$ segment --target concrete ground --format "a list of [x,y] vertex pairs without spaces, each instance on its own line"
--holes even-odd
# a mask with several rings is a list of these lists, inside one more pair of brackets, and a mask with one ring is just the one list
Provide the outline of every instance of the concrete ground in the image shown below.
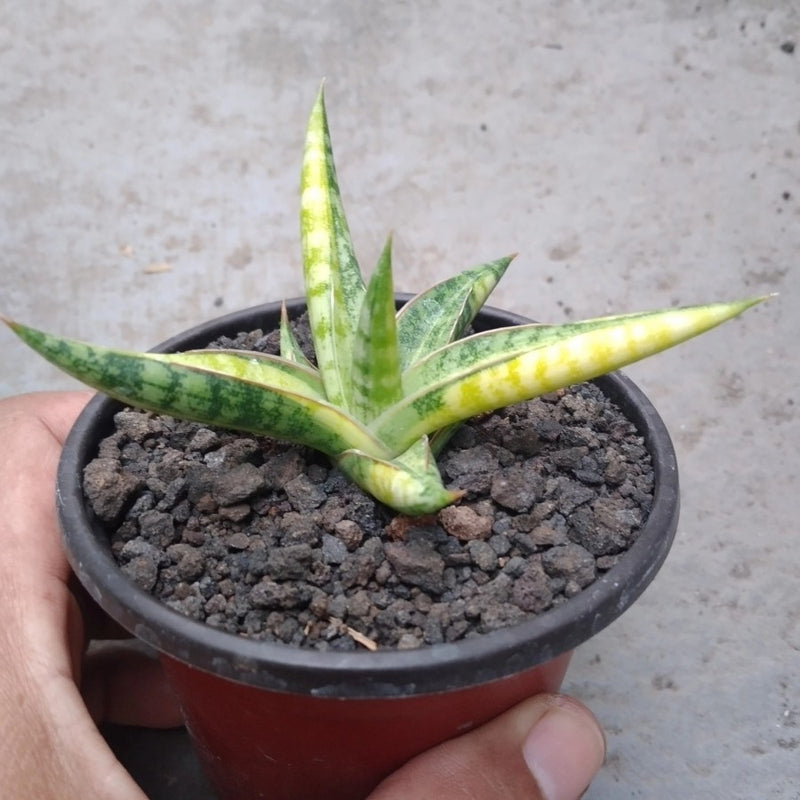
[[[389,229],[395,234],[398,289],[416,290],[463,267],[513,251],[520,253],[493,302],[547,321],[779,291],[780,297],[707,336],[628,370],[653,399],[673,433],[682,471],[683,511],[674,551],[653,585],[633,610],[580,649],[564,688],[590,705],[608,730],[609,761],[587,795],[590,799],[800,798],[800,541],[798,534],[800,271],[800,22],[800,6],[793,0],[621,0],[617,2],[360,2],[244,3],[228,0],[9,2],[0,11],[0,309],[20,320],[68,335],[133,348],[150,347],[176,330],[237,307],[300,293],[297,184],[304,123],[320,78],[326,75],[328,104],[344,196],[362,263],[373,264]],[[1,331],[0,394],[73,386]]]

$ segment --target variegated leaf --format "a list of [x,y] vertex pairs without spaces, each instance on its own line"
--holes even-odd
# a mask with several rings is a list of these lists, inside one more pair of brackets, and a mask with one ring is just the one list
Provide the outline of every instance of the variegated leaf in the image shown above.
[[380,501],[402,513],[413,515],[433,513],[457,500],[464,493],[445,489],[435,461],[429,449],[427,439],[423,438],[415,443],[404,453],[392,460],[377,459],[357,450],[345,451],[336,460],[337,465],[351,480]]
[[305,355],[296,339],[291,327],[285,302],[282,303],[281,312],[279,333],[280,341],[280,353],[282,358],[288,361],[294,362],[309,368],[317,372],[311,363]]
[[398,352],[397,333],[391,263],[391,238],[386,244],[370,280],[364,300],[354,343],[353,360],[353,415],[365,423],[370,421],[387,408],[401,399],[402,394]]
[[602,318],[563,325],[529,325],[490,331],[460,340],[432,354],[404,374],[404,399],[375,420],[369,427],[392,452],[402,452],[420,437],[459,421],[609,372],[680,343],[738,315],[764,298]]
[[365,289],[353,248],[341,201],[335,170],[322,90],[321,88],[309,120],[306,138],[301,180],[301,231],[304,277],[308,310],[317,361],[329,402],[349,410],[352,398],[351,362],[353,341]]
[[201,351],[177,354],[131,353],[86,344],[54,336],[10,321],[9,326],[29,345],[47,359],[74,377],[120,401],[133,406],[200,422],[239,430],[306,445],[332,456],[351,448],[358,448],[380,459],[390,454],[370,432],[344,412],[325,401],[313,390],[319,388],[318,378],[308,369],[273,357],[222,351]]
[[397,315],[401,369],[404,370],[436,350],[461,337],[505,272],[514,256],[509,256],[464,271],[435,285],[413,298],[401,308]]

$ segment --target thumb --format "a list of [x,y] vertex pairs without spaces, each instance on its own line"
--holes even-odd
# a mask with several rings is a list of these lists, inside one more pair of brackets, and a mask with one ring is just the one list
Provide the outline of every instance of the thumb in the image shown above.
[[481,727],[418,756],[388,778],[370,796],[369,800],[405,800],[409,797],[434,797],[441,800],[576,800],[586,789],[603,762],[605,755],[605,740],[601,729],[591,712],[576,701],[562,695],[541,694],[525,701]]

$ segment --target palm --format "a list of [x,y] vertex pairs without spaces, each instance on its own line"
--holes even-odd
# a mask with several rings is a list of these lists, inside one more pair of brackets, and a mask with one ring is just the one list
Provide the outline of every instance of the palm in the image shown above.
[[58,539],[53,498],[55,471],[64,438],[88,396],[82,393],[29,395],[0,401],[0,521],[0,602],[6,613],[0,636],[0,714],[8,727],[0,755],[0,770],[8,769],[14,790],[8,796],[49,798],[53,795],[52,774],[59,775],[58,798],[94,796],[144,800],[143,795],[120,766],[98,732],[92,717],[136,724],[173,725],[180,721],[156,664],[143,655],[118,650],[86,656],[85,643],[108,627],[100,612],[87,601],[74,580]]

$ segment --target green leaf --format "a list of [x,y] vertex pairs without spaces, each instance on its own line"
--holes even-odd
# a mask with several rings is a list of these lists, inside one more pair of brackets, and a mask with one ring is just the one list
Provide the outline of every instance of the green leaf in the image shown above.
[[280,339],[280,354],[283,359],[305,366],[316,371],[300,347],[293,332],[288,318],[288,314],[285,302],[282,304],[281,311],[279,335]]
[[427,438],[415,442],[405,453],[391,461],[375,458],[355,450],[345,451],[336,460],[337,465],[350,479],[381,502],[402,513],[413,515],[433,513],[457,500],[464,493],[446,489],[442,483],[440,474],[427,443]]
[[515,256],[509,256],[464,271],[435,285],[413,298],[400,309],[397,316],[401,369],[406,369],[432,352],[461,337],[499,281]]
[[365,289],[354,251],[341,200],[335,170],[322,89],[320,90],[308,123],[301,179],[301,231],[304,279],[309,316],[317,361],[329,402],[349,410],[352,400],[351,362],[353,342]]
[[122,402],[159,413],[302,444],[334,457],[346,449],[357,448],[380,458],[389,457],[388,451],[359,423],[315,394],[320,388],[319,379],[309,369],[273,357],[222,351],[201,351],[177,354],[131,353],[86,344],[53,336],[10,321],[9,326],[30,346],[55,365],[87,384]]
[[259,385],[270,389],[275,388],[288,391],[315,399],[325,400],[324,389],[318,372],[309,366],[301,365],[273,355],[248,351],[220,349],[206,349],[170,354],[141,354],[145,357],[167,364],[178,365],[195,368]]
[[391,405],[399,401],[402,395],[398,350],[394,295],[391,266],[391,237],[384,248],[369,283],[363,304],[354,344],[353,363],[353,415],[364,422],[369,422]]
[[403,374],[405,398],[384,413],[369,426],[393,453],[403,452],[416,439],[459,421],[601,375],[663,350],[708,330],[737,315],[766,298],[755,299],[609,317],[562,325],[529,325],[489,331],[458,341],[432,354]]

